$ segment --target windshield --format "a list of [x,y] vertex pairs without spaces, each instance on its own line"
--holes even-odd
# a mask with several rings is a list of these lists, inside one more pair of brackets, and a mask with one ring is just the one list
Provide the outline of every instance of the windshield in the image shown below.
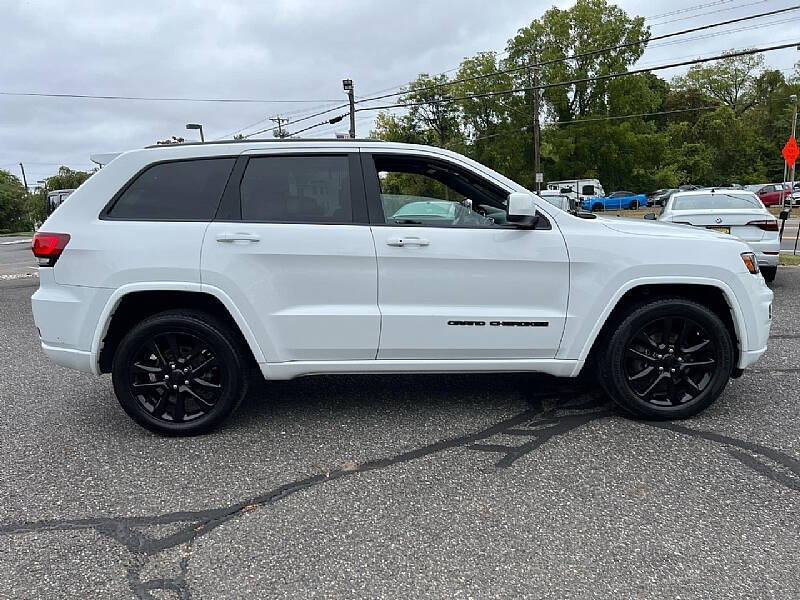
[[710,194],[696,194],[681,196],[675,196],[673,199],[672,210],[722,209],[744,209],[763,208],[762,204],[754,194],[736,194],[720,193]]

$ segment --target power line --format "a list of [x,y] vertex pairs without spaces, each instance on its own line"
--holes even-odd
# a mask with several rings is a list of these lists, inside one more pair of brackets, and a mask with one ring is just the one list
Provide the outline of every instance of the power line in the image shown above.
[[411,90],[381,95],[363,99],[356,102],[359,103],[403,95],[411,92],[415,93],[434,90],[460,83],[468,82],[539,67],[555,64],[569,60],[576,60],[615,50],[622,49],[687,34],[750,20],[784,13],[800,9],[800,4],[795,6],[774,10],[691,28],[616,45],[574,55],[506,69],[498,70],[493,72],[455,80]]
[[[640,113],[612,116],[606,116],[569,120],[556,121],[547,123],[551,125],[563,124],[568,125],[589,122],[612,120],[651,116],[656,116],[697,111],[717,109],[722,105],[714,105],[712,106],[696,107],[690,108]],[[531,126],[525,126],[520,128],[515,129],[473,138],[474,141],[491,138],[527,130]]]
[[768,0],[758,0],[756,1],[750,2],[729,7],[683,17],[653,24],[654,28],[660,26],[689,19],[728,11],[764,3]]
[[715,60],[755,54],[782,49],[798,45],[798,41],[764,48],[758,48],[723,54],[709,57],[677,62],[651,67],[590,77],[581,78],[567,81],[543,84],[490,92],[486,92],[423,102],[399,103],[374,107],[357,108],[355,112],[387,109],[397,107],[419,106],[425,104],[434,104],[504,95],[519,92],[531,91],[576,84],[613,79],[618,77],[708,62]]
[[663,17],[672,16],[676,14],[681,14],[717,5],[732,3],[735,0],[718,0],[714,2],[701,4],[688,7],[645,17],[645,20],[656,20]]
[[148,101],[193,102],[226,103],[311,103],[336,102],[336,100],[291,100],[281,99],[277,100],[259,99],[221,98],[152,97],[136,96],[100,95],[57,93],[23,92],[18,92],[0,91],[0,95],[6,96],[31,97],[67,98],[84,99],[117,100]]

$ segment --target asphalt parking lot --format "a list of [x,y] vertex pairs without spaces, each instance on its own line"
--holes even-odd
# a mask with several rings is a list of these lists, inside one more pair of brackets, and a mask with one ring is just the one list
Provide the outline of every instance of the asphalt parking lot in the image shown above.
[[158,438],[135,425],[117,405],[108,377],[96,378],[55,367],[41,354],[27,301],[38,283],[30,278],[0,282],[0,465],[0,598],[285,598],[328,597],[403,598],[573,597],[588,598],[798,598],[800,587],[800,268],[779,270],[770,350],[758,365],[728,387],[722,398],[701,416],[684,422],[656,424],[628,420],[615,411],[595,389],[532,375],[319,377],[259,386],[228,425],[215,434],[191,439]]

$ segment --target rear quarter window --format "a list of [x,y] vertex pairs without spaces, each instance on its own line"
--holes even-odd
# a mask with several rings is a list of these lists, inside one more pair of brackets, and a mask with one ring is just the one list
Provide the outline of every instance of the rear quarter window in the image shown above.
[[106,218],[129,220],[164,220],[211,221],[215,214],[230,173],[235,162],[235,158],[220,158],[218,159],[200,159],[160,163],[152,165],[139,174],[122,192],[106,213]]

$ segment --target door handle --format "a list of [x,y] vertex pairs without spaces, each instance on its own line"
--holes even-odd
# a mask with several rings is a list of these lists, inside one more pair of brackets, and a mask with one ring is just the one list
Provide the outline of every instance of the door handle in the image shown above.
[[405,237],[401,238],[390,238],[386,241],[386,245],[399,247],[410,246],[427,246],[430,244],[429,240],[423,238],[417,237]]
[[216,240],[219,242],[231,243],[238,242],[257,242],[260,240],[260,236],[256,234],[244,233],[221,233],[216,236]]

